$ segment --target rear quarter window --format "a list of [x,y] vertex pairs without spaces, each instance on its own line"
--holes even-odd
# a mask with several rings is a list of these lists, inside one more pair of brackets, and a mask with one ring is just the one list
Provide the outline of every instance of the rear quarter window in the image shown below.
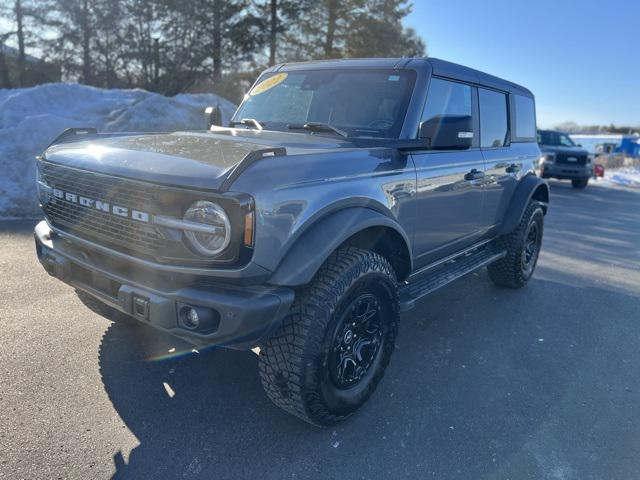
[[535,106],[534,101],[532,98],[519,95],[514,95],[513,105],[515,112],[515,136],[520,140],[529,140],[534,141],[536,138],[536,127]]

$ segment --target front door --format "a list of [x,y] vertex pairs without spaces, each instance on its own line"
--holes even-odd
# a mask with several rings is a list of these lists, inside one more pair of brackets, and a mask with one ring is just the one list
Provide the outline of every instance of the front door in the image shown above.
[[433,149],[412,154],[417,174],[417,210],[414,243],[415,268],[420,268],[443,256],[457,251],[472,244],[481,236],[482,224],[481,220],[484,200],[483,182],[485,173],[483,156],[476,139],[478,135],[477,109],[474,89],[469,85],[462,83],[434,77],[431,81],[422,119],[423,122],[437,117],[458,116],[473,116],[474,140],[470,149],[461,150]]

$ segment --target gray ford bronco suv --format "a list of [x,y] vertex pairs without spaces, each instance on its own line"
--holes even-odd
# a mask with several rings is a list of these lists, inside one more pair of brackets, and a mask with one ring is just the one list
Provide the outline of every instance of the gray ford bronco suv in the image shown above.
[[533,172],[538,157],[534,97],[527,89],[478,71],[436,59],[403,58],[343,60],[279,65],[264,72],[245,97],[227,129],[213,124],[208,131],[161,134],[99,134],[91,128],[66,130],[37,160],[39,195],[45,218],[35,229],[37,255],[47,272],[74,287],[87,305],[103,313],[114,309],[199,346],[214,345],[243,349],[259,347],[259,374],[266,393],[276,405],[312,424],[327,425],[347,418],[369,398],[380,381],[394,349],[400,312],[413,308],[418,299],[468,273],[486,266],[494,284],[511,288],[522,288],[532,276],[539,255],[549,195],[548,185]]

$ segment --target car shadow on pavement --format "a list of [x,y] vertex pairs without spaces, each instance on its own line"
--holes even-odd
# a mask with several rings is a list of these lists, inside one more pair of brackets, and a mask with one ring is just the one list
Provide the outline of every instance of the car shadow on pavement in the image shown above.
[[[503,290],[491,285],[485,272],[474,274],[431,296],[403,318],[395,354],[385,379],[363,410],[343,424],[323,430],[307,425],[272,406],[262,392],[257,373],[255,353],[212,349],[190,354],[191,347],[127,319],[114,321],[104,334],[100,351],[100,367],[104,386],[114,407],[140,444],[130,452],[118,452],[114,458],[115,478],[426,478],[478,478],[488,475],[516,478],[547,478],[550,471],[565,471],[582,478],[593,475],[611,478],[636,474],[632,461],[619,455],[640,440],[638,429],[628,429],[620,436],[618,427],[640,416],[635,382],[640,363],[634,314],[640,308],[640,299],[620,292],[595,288],[580,288],[535,278],[524,291]],[[595,449],[611,460],[606,462],[589,454]],[[581,298],[581,304],[571,304],[570,298]]]

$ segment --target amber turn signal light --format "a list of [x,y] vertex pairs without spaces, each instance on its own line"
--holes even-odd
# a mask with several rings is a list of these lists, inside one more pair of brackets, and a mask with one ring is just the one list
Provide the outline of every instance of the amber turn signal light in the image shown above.
[[245,246],[249,246],[249,247],[253,246],[254,238],[254,215],[253,211],[245,214],[243,242]]

